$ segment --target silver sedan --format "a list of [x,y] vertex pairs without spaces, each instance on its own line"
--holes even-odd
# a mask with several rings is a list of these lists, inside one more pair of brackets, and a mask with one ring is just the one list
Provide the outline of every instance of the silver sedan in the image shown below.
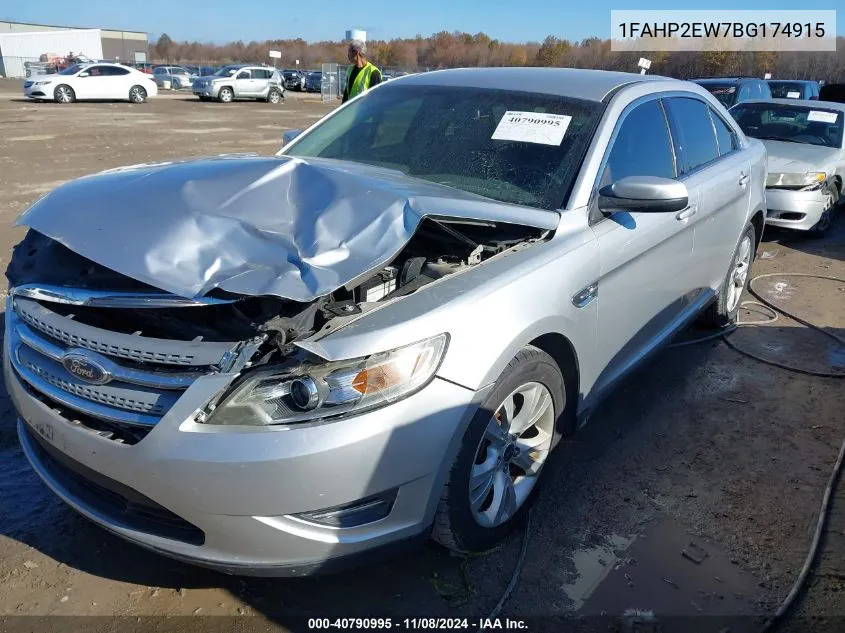
[[20,443],[33,468],[59,497],[102,527],[152,550],[193,563],[244,574],[301,574],[363,559],[423,536],[461,552],[486,550],[502,540],[526,515],[561,438],[576,431],[612,387],[701,313],[715,326],[734,322],[764,224],[766,164],[763,144],[746,137],[717,100],[696,84],[654,76],[571,69],[508,68],[440,71],[394,79],[346,103],[287,145],[278,156],[234,155],[114,169],[64,185],[37,201],[18,222],[30,229],[9,263],[10,295],[6,306],[5,378],[18,413]]
[[768,155],[767,204],[767,223],[774,226],[805,231],[816,237],[823,236],[832,224],[836,206],[842,197],[845,168],[845,104],[812,100],[779,99],[774,101],[750,101],[735,106],[730,111],[747,136],[759,139],[766,145]]

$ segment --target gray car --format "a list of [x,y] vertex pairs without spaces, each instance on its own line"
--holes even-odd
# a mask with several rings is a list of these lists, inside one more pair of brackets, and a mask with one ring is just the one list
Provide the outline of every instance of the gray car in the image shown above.
[[202,101],[215,100],[225,103],[243,99],[266,101],[275,104],[285,100],[285,86],[280,72],[270,67],[243,65],[231,65],[222,67],[214,75],[197,78],[193,83],[193,93]]
[[170,89],[177,90],[185,88],[190,88],[195,78],[187,69],[179,66],[160,66],[153,68],[152,75],[158,87],[163,89],[166,85]]
[[733,107],[730,112],[747,136],[762,140],[766,147],[768,156],[767,203],[767,224],[806,232],[815,237],[824,236],[834,220],[834,210],[842,195],[845,176],[845,104],[824,101],[787,98],[768,102],[747,102]]
[[716,99],[696,84],[654,76],[571,69],[508,68],[439,71],[392,80],[345,104],[287,145],[277,156],[237,155],[115,169],[66,184],[41,198],[18,221],[30,229],[9,263],[4,368],[8,390],[18,412],[20,445],[36,472],[68,504],[104,528],[155,552],[232,573],[274,575],[323,572],[429,536],[457,552],[482,551],[501,541],[526,516],[558,442],[587,421],[605,393],[701,313],[716,326],[734,321],[764,223],[766,164],[763,144],[747,138]]

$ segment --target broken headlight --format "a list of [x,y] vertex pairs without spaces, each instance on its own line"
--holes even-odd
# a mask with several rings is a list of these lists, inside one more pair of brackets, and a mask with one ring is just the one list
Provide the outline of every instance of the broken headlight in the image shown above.
[[241,384],[215,409],[206,422],[210,424],[250,426],[283,425],[309,422],[332,416],[357,414],[390,404],[411,395],[426,386],[437,370],[444,355],[448,342],[448,335],[444,333],[417,343],[367,357],[340,361],[306,363],[294,368],[284,368],[255,372]]
[[805,173],[769,173],[767,179],[766,186],[770,188],[776,188],[781,187],[785,188],[802,187],[817,188],[822,186],[826,179],[826,172],[807,172]]

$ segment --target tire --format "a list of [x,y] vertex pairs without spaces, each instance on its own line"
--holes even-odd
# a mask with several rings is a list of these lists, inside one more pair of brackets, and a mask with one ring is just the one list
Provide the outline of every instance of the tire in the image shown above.
[[218,101],[222,103],[231,103],[234,99],[234,94],[232,89],[228,87],[224,87],[219,90],[218,96]]
[[267,101],[273,104],[277,104],[283,101],[284,97],[282,93],[275,89],[271,89],[268,94]]
[[[521,350],[507,366],[467,428],[458,453],[452,466],[437,509],[431,538],[450,549],[462,553],[486,551],[498,544],[515,528],[521,524],[539,489],[540,478],[565,425],[566,391],[562,374],[554,359],[537,347],[527,346]],[[521,426],[531,414],[542,410],[537,423],[521,430],[521,434],[515,441],[516,426]],[[508,418],[508,401],[513,413],[513,433],[502,433],[501,423]],[[534,475],[530,476],[519,464],[531,464]],[[526,405],[532,399],[546,407]],[[476,486],[471,486],[470,477],[477,477]]]
[[756,250],[756,234],[754,226],[749,223],[743,232],[731,261],[729,269],[720,289],[716,302],[710,306],[703,316],[702,320],[704,324],[715,329],[722,328],[735,324],[741,303],[741,296],[747,286]]
[[147,92],[141,85],[136,85],[130,88],[129,95],[129,100],[131,103],[140,104],[145,102],[147,98]]
[[71,87],[65,84],[61,84],[54,89],[54,102],[64,104],[72,103],[76,100],[75,93]]

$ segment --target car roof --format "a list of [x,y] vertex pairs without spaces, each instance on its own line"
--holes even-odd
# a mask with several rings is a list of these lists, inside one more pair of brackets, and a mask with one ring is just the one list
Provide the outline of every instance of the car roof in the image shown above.
[[845,113],[845,103],[832,102],[826,101],[813,100],[791,99],[779,98],[770,100],[761,100],[757,99],[744,101],[736,105],[757,104],[769,104],[773,103],[792,106],[796,105],[818,109],[828,109],[837,110]]
[[455,86],[476,88],[513,89],[544,94],[600,101],[608,94],[623,86],[643,82],[665,83],[674,88],[682,87],[685,82],[661,76],[598,70],[563,68],[508,67],[504,68],[474,68],[441,70],[405,76],[396,79],[396,85],[445,86]]
[[818,83],[818,80],[812,80],[790,79],[770,79],[766,81],[772,82],[779,83],[777,82],[784,83],[789,83],[810,84]]
[[701,84],[730,83],[737,83],[745,81],[765,81],[755,77],[738,77],[734,76],[732,77],[718,77],[696,78],[689,79],[689,81]]

